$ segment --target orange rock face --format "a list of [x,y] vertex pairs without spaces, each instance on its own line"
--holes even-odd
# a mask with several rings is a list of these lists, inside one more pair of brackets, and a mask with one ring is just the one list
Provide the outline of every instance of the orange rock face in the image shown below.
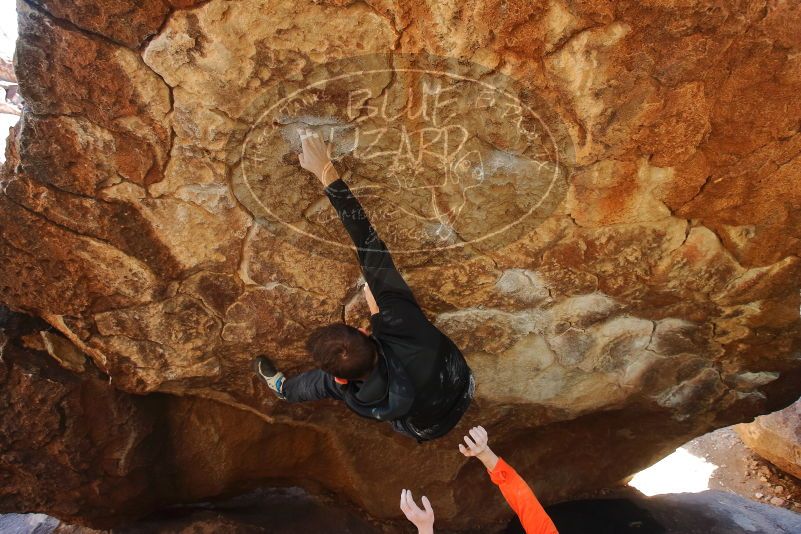
[[[783,407],[799,397],[801,380],[801,6],[788,1],[478,1],[448,5],[433,1],[274,1],[70,2],[40,0],[20,3],[16,73],[27,108],[11,139],[0,189],[0,302],[46,320],[52,327],[47,347],[66,377],[80,369],[78,354],[111,386],[95,402],[103,404],[164,397],[166,461],[173,480],[167,492],[142,490],[159,481],[118,473],[119,494],[101,515],[97,499],[66,510],[57,496],[15,477],[3,488],[25,487],[2,498],[3,510],[33,510],[107,525],[163,503],[210,497],[277,480],[335,493],[380,520],[398,519],[396,497],[400,488],[415,488],[432,498],[440,525],[457,528],[495,525],[510,514],[480,468],[457,454],[456,444],[467,425],[487,426],[493,447],[529,479],[543,502],[552,503],[624,479],[693,436]],[[368,310],[358,289],[359,272],[345,234],[316,181],[297,163],[297,127],[312,128],[332,141],[332,156],[390,248],[429,318],[462,347],[478,381],[476,401],[460,427],[443,440],[419,446],[330,402],[291,407],[276,401],[253,376],[248,363],[255,353],[271,353],[288,375],[311,367],[302,345],[310,328],[338,320],[366,327]],[[97,453],[98,443],[79,442],[63,458]],[[6,465],[24,465],[26,445],[19,440],[10,447],[21,455]],[[6,402],[21,402],[37,388],[17,388]],[[45,411],[19,414],[32,425]]]

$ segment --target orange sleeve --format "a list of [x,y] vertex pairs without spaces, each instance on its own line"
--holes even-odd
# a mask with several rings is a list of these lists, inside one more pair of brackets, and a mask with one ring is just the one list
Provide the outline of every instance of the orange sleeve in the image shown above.
[[499,458],[497,464],[493,470],[489,472],[492,482],[497,485],[510,506],[518,516],[526,534],[558,534],[556,527],[539,502],[531,489],[512,467],[507,464],[503,459]]

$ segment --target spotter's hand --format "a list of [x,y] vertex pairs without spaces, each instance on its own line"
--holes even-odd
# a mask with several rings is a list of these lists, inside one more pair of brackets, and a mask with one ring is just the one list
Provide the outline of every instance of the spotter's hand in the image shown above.
[[401,494],[400,503],[400,507],[406,518],[416,526],[418,530],[418,534],[433,534],[433,526],[435,518],[433,509],[427,497],[422,497],[423,510],[416,504],[410,490],[403,489]]
[[459,449],[462,454],[468,457],[478,456],[488,449],[488,435],[486,431],[481,425],[477,427],[474,427],[469,430],[469,437],[465,435],[464,440],[467,446],[459,444]]

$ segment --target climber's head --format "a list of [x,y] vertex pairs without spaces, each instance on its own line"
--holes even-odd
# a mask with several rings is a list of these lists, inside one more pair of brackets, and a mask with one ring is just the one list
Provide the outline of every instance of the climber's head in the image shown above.
[[365,379],[374,368],[377,362],[377,350],[375,344],[368,336],[358,329],[341,323],[334,323],[314,330],[307,339],[306,348],[311,354],[322,370],[339,378],[349,380]]

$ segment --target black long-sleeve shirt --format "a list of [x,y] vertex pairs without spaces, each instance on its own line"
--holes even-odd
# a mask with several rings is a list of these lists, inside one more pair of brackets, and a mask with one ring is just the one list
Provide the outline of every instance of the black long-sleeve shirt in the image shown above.
[[[372,337],[386,357],[388,362],[381,362],[366,381],[352,381],[346,385],[337,384],[332,376],[319,369],[310,371],[285,381],[284,392],[288,401],[298,402],[329,398],[346,400],[352,409],[375,403],[389,388],[393,379],[387,368],[399,363],[413,385],[414,401],[408,413],[425,413],[435,419],[452,407],[455,394],[452,385],[460,389],[459,394],[465,387],[465,373],[469,371],[460,353],[453,343],[428,320],[416,300],[411,289],[398,271],[387,248],[368,219],[361,205],[342,179],[338,179],[325,188],[325,192],[354,243],[363,275],[373,294],[380,311],[370,316]],[[456,357],[460,360],[455,367],[453,361]]]

